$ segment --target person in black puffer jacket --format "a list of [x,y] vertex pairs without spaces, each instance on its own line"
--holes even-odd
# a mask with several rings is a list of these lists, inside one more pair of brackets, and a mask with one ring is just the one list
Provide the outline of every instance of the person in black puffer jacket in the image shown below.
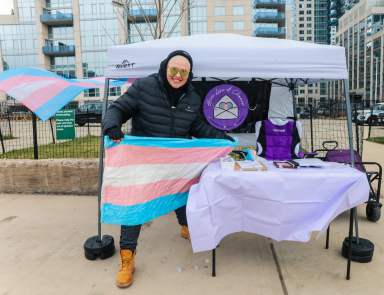
[[[204,138],[220,138],[234,141],[231,137],[207,124],[202,115],[201,108],[202,100],[193,87],[191,83],[193,76],[192,70],[193,64],[192,58],[186,51],[178,50],[169,54],[167,58],[161,62],[159,72],[144,78],[138,79],[129,87],[128,91],[111,104],[106,113],[102,125],[103,133],[118,143],[124,135],[120,126],[132,117],[132,129],[131,134],[135,136],[189,138],[193,137]],[[120,246],[121,266],[116,279],[117,287],[129,287],[133,280],[134,256],[140,231],[142,225],[132,226],[121,226]],[[189,239],[186,215],[186,207],[184,206],[175,211],[178,221],[181,226],[181,234],[183,238]]]

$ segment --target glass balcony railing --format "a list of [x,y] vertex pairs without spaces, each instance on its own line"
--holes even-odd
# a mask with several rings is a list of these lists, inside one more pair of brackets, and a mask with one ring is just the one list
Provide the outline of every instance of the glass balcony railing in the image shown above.
[[331,1],[330,4],[330,9],[336,9],[337,7],[337,2],[335,1]]
[[338,14],[336,9],[332,9],[331,8],[330,13],[331,18],[333,16],[337,16],[337,14]]
[[276,21],[285,19],[285,15],[284,13],[271,11],[271,12],[262,11],[258,11],[254,13],[253,21],[262,20],[276,20]]
[[73,22],[73,14],[71,13],[65,13],[58,11],[44,10],[42,15],[40,17],[40,21],[45,24],[50,25],[65,25],[72,24]]
[[144,22],[149,21],[151,22],[156,21],[157,17],[157,9],[153,8],[147,8],[149,9],[143,8],[145,9],[130,9],[128,13],[128,20],[134,21],[137,22]]
[[284,0],[253,0],[253,5],[254,7],[259,6],[270,6],[281,5],[285,5],[286,1]]
[[139,9],[130,9],[129,11],[129,15],[134,17],[145,16],[156,17],[157,15],[157,10],[156,8],[152,8],[144,9],[146,8],[141,9],[137,8]]
[[70,45],[61,44],[57,45],[47,45],[43,46],[43,52],[45,55],[58,57],[63,56],[74,56],[75,54],[75,47],[74,45]]
[[259,27],[254,30],[254,34],[255,36],[266,37],[280,37],[285,36],[286,31],[285,28],[277,27]]

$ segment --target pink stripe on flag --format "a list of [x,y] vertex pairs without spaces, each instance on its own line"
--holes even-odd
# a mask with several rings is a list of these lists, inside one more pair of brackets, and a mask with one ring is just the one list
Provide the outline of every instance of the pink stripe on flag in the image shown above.
[[[194,163],[209,162],[227,154],[232,150],[232,147],[225,148],[221,147],[214,148],[210,147],[178,148],[164,148],[126,145],[122,144],[117,146],[106,149],[105,154],[105,163],[106,167],[121,167],[130,165],[147,164],[175,164]],[[156,157],[152,157],[155,153]]]
[[57,82],[51,85],[49,85],[31,93],[30,95],[23,100],[23,104],[29,108],[30,110],[34,111],[57,95],[71,85],[67,81],[59,80]]
[[180,193],[188,191],[191,186],[199,181],[199,178],[195,178],[191,179],[187,179],[165,180],[148,184],[136,185],[132,185],[121,187],[107,186],[103,187],[103,196],[102,203],[109,203],[115,205],[130,206],[147,202],[163,196],[168,195]]
[[0,81],[0,89],[5,92],[7,92],[13,88],[18,86],[23,83],[33,82],[40,81],[45,81],[49,80],[58,81],[56,80],[66,81],[56,78],[50,77],[32,76],[20,75],[18,76],[12,77],[2,81]]

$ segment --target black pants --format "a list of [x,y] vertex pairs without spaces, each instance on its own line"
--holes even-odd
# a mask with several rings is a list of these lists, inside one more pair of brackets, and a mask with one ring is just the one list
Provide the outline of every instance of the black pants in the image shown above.
[[[141,226],[143,225],[127,226],[122,225],[121,227],[120,244],[120,249],[128,249],[132,251],[135,251],[137,246],[138,239],[140,234]],[[176,215],[179,223],[181,225],[187,226],[186,209],[186,205],[175,210]]]

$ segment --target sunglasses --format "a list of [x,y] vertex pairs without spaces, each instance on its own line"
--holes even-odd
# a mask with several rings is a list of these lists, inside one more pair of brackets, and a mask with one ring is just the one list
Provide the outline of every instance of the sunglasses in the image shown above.
[[182,78],[185,79],[189,76],[189,71],[184,69],[180,69],[176,67],[170,67],[168,70],[169,74],[171,77],[175,77],[177,74],[178,72]]

